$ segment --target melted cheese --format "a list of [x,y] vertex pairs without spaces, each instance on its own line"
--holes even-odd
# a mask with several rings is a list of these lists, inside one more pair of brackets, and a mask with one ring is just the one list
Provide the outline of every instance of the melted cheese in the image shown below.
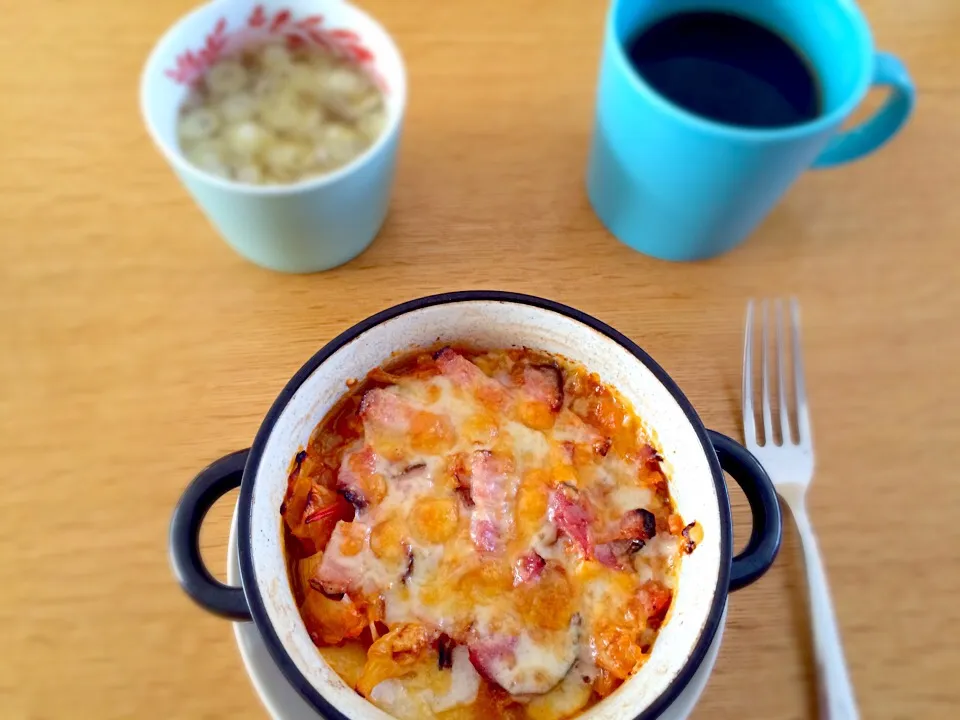
[[491,672],[492,676],[504,689],[515,695],[542,694],[558,684],[567,674],[579,654],[580,624],[579,619],[567,629],[555,632],[548,637],[533,639],[527,631],[521,632],[513,649],[512,657],[495,665]]
[[446,693],[430,700],[433,711],[442,712],[458,706],[471,704],[475,701],[480,687],[481,678],[473,666],[469,658],[469,652],[465,646],[458,646],[453,652],[450,686]]
[[[528,716],[538,718],[564,717],[584,706],[590,697],[590,684],[598,674],[595,633],[614,626],[637,636],[645,627],[635,608],[643,583],[658,582],[671,589],[680,551],[675,537],[661,532],[638,550],[622,537],[624,516],[639,509],[670,513],[656,493],[644,484],[635,457],[647,441],[634,419],[620,424],[616,446],[572,410],[572,399],[550,383],[556,371],[532,365],[512,373],[513,355],[490,353],[471,366],[454,357],[450,374],[402,376],[394,385],[369,391],[360,408],[364,431],[343,456],[339,478],[345,496],[360,500],[350,533],[341,520],[325,550],[319,575],[349,587],[348,593],[382,600],[383,619],[391,628],[402,623],[422,624],[434,638],[443,632],[455,641],[452,681],[429,668],[379,682],[370,699],[398,717],[424,717],[475,701],[481,681],[474,668],[526,703],[536,694]],[[604,565],[592,556],[599,543],[614,543],[604,557],[625,560]],[[566,365],[567,374],[583,371]]]

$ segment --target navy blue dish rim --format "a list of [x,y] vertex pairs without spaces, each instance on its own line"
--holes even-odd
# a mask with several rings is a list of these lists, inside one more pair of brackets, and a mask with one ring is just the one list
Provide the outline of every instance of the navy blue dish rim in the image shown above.
[[[706,429],[693,407],[672,378],[637,344],[605,323],[577,309],[540,297],[503,291],[479,290],[443,293],[410,300],[377,313],[344,331],[314,354],[287,383],[267,413],[250,448],[225,455],[200,472],[188,486],[175,509],[170,525],[169,548],[174,574],[185,592],[204,609],[235,621],[254,621],[265,645],[287,680],[309,704],[329,720],[353,720],[336,709],[307,681],[287,653],[269,619],[258,586],[251,550],[251,509],[254,477],[273,427],[298,388],[332,354],[373,327],[398,316],[432,306],[480,301],[521,304],[551,311],[580,322],[619,344],[650,370],[677,401],[694,430],[707,456],[718,499],[721,532],[720,567],[712,604],[702,631],[677,678],[647,707],[631,720],[655,720],[670,706],[698,671],[720,626],[727,595],[756,581],[771,567],[779,551],[782,534],[782,517],[773,484],[756,458],[739,443],[720,433]],[[242,587],[230,587],[216,580],[203,563],[199,547],[200,528],[207,512],[222,495],[239,486],[237,539]],[[731,509],[723,471],[732,476],[747,497],[752,517],[751,535],[745,548],[733,557]],[[249,467],[250,477],[244,482]]]

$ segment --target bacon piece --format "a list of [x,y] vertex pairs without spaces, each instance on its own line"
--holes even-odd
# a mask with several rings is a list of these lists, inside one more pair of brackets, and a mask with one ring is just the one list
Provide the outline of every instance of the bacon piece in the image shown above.
[[548,516],[560,532],[568,536],[573,543],[578,546],[584,557],[591,557],[593,553],[593,546],[590,533],[590,527],[591,515],[584,499],[572,486],[561,484],[551,495],[548,508]]
[[623,569],[629,565],[629,557],[644,547],[646,541],[654,537],[657,530],[657,523],[655,515],[642,507],[625,513],[620,520],[615,530],[605,536],[604,541],[596,546],[595,553],[596,559],[606,566],[617,569]]
[[514,412],[518,420],[530,428],[543,431],[551,428],[555,425],[558,414],[563,409],[563,377],[559,367],[554,364],[535,365],[519,363],[512,368],[510,375],[512,382],[517,388]]
[[546,565],[545,559],[533,550],[518,559],[514,566],[514,586],[538,579],[541,575]]
[[496,667],[502,660],[513,660],[514,651],[519,638],[512,636],[495,636],[476,640],[468,645],[470,660],[479,674],[490,682],[496,683],[494,676],[496,672]]
[[478,549],[485,552],[495,552],[501,549],[500,537],[500,533],[496,524],[493,520],[485,519],[476,519],[476,513],[471,522],[471,538]]
[[556,364],[540,364],[523,367],[521,393],[527,400],[544,403],[554,412],[558,412],[561,408],[563,403],[563,375],[561,369]]
[[359,564],[350,562],[342,547],[346,532],[346,523],[342,521],[337,523],[324,551],[320,565],[310,583],[314,588],[331,595],[343,593],[356,588],[362,579]]
[[435,358],[438,367],[443,375],[450,379],[455,384],[462,387],[469,387],[489,379],[480,368],[450,347],[445,347],[436,353]]
[[411,416],[414,409],[395,392],[385,388],[373,388],[365,393],[360,405],[359,414],[366,426],[367,423],[379,428],[402,432],[408,428]]
[[623,569],[628,568],[629,558],[644,547],[644,540],[617,540],[609,542],[600,544],[595,547],[595,557],[601,564],[614,569]]
[[567,674],[577,659],[581,632],[581,617],[575,614],[568,625],[559,630],[535,636],[523,631],[520,637],[501,634],[476,639],[468,645],[470,659],[479,674],[514,695],[530,695],[546,693],[558,684]]
[[656,519],[653,513],[643,508],[639,508],[628,512],[621,518],[618,538],[626,540],[636,540],[645,541],[653,538],[656,533]]
[[512,463],[486,450],[475,451],[469,458],[468,465],[470,496],[474,504],[471,520],[470,535],[476,547],[485,552],[495,552],[501,550],[503,536],[512,529],[513,521],[511,509],[516,491],[517,480],[513,473]]
[[394,445],[408,443],[413,450],[432,455],[443,454],[451,448],[456,438],[454,426],[447,416],[426,411],[419,404],[401,396],[389,388],[375,388],[365,392],[359,412],[363,420],[367,441],[382,454],[394,461],[400,459],[384,449],[384,443],[388,449]]
[[612,543],[604,543],[596,546],[595,551],[595,557],[597,561],[606,566],[617,569],[621,567],[620,559],[612,546]]
[[340,494],[359,511],[364,510],[369,504],[378,504],[386,494],[386,484],[383,475],[378,472],[379,457],[370,445],[366,445],[344,454],[337,477],[337,489]]
[[483,404],[491,408],[501,408],[506,402],[507,397],[506,388],[499,382],[489,377],[475,364],[452,349],[448,347],[439,351],[435,357],[437,365],[442,375],[446,377],[456,386],[472,391]]

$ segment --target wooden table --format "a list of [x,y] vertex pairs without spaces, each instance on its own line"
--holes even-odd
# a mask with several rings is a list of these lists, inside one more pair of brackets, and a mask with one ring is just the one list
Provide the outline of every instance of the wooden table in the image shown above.
[[[215,235],[148,140],[137,111],[137,76],[153,42],[191,2],[10,2],[3,12],[0,162],[0,296],[5,315],[0,327],[0,445],[6,478],[0,500],[0,718],[263,718],[239,658],[230,625],[196,608],[175,585],[167,560],[166,535],[171,509],[194,472],[216,457],[249,444],[264,413],[291,373],[331,336],[378,309],[428,292],[483,287],[535,293],[580,307],[634,337],[678,380],[708,425],[737,437],[743,307],[747,298],[793,293],[800,298],[819,468],[810,501],[864,718],[953,718],[960,703],[957,639],[960,635],[960,379],[959,203],[960,51],[950,49],[960,25],[960,5],[950,0],[874,0],[865,4],[880,46],[900,53],[913,72],[920,94],[919,110],[902,136],[874,157],[846,168],[806,174],[749,242],[720,260],[672,265],[643,257],[612,240],[589,209],[583,185],[604,3],[566,0],[481,3],[464,0],[368,0],[367,5],[396,36],[408,63],[411,99],[392,211],[379,240],[357,260],[325,275],[285,276],[258,269],[237,257]],[[781,557],[763,581],[734,595],[719,662],[695,717],[776,719],[816,717],[800,550],[789,526]],[[204,551],[217,568],[223,565],[232,499],[215,507],[204,533]],[[746,537],[744,502],[734,490],[739,543]]]

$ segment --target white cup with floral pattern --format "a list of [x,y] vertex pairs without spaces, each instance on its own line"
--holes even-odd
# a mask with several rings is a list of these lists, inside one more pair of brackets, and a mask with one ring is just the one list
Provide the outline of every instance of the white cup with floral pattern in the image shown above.
[[[141,80],[140,103],[149,134],[203,212],[231,247],[246,259],[272,270],[301,273],[325,270],[346,263],[367,248],[381,228],[387,213],[406,101],[406,77],[402,58],[393,40],[376,20],[343,0],[215,0],[185,15],[162,36],[148,58]],[[234,181],[206,171],[188,161],[178,145],[177,126],[179,112],[195,81],[217,60],[239,47],[275,39],[291,45],[313,44],[360,65],[383,92],[387,123],[376,141],[359,156],[336,170],[288,184],[256,185]]]

